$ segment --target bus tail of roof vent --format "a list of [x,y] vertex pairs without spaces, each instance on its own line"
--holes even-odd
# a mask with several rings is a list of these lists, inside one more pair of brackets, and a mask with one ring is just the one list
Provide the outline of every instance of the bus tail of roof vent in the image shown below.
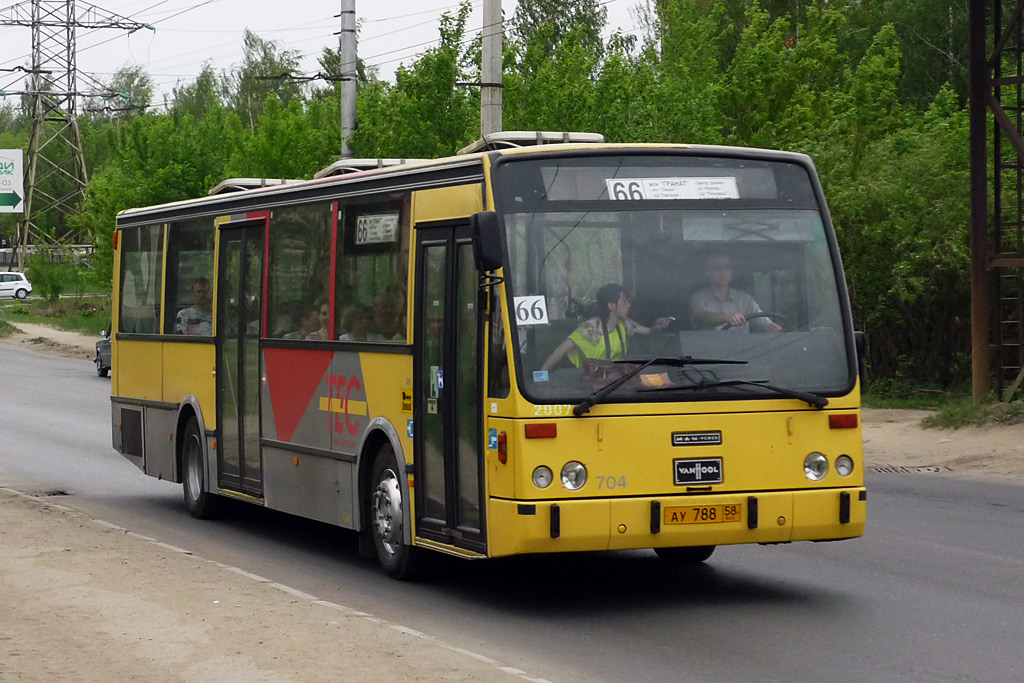
[[208,194],[211,196],[267,187],[299,182],[299,180],[293,179],[261,178],[230,178],[219,183],[210,190]]
[[408,158],[351,158],[349,159],[341,159],[322,169],[314,175],[314,178],[332,177],[365,171],[402,165],[422,161],[422,159]]
[[458,156],[480,152],[552,144],[578,144],[582,143],[599,144],[604,142],[604,136],[596,133],[574,132],[530,131],[505,131],[488,134],[458,151]]

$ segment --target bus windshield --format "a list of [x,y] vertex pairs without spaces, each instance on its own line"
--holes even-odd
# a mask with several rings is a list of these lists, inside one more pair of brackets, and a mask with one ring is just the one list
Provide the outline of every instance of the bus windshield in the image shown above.
[[519,383],[525,396],[536,403],[583,401],[639,364],[660,357],[674,362],[654,363],[610,394],[606,401],[683,401],[785,396],[764,386],[829,395],[849,392],[854,382],[855,365],[844,325],[838,257],[812,183],[810,168],[793,161],[669,155],[597,156],[502,162],[496,170],[496,190],[509,256],[505,279]]

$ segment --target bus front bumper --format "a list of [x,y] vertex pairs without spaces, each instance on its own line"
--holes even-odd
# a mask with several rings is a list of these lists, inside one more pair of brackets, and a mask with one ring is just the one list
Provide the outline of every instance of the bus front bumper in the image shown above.
[[[488,555],[492,557],[520,554],[756,543],[782,543],[805,540],[818,541],[856,538],[863,534],[866,516],[866,489],[862,487],[748,494],[728,493],[680,497],[668,496],[590,500],[518,501],[491,498],[489,509],[488,530]],[[728,515],[728,521],[708,521],[711,516],[718,520]]]

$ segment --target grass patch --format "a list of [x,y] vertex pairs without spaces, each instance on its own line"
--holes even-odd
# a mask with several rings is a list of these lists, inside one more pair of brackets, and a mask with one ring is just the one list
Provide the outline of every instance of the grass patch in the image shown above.
[[17,328],[13,325],[5,320],[0,320],[0,338],[9,336],[17,331]]
[[1001,424],[1015,424],[1024,422],[1024,400],[1018,400],[1007,403],[998,402],[988,403],[980,403],[967,399],[959,399],[939,407],[934,414],[923,419],[921,424],[925,427],[936,428],[958,428],[971,425],[979,426],[992,423]]
[[951,389],[935,389],[912,384],[904,380],[896,379],[880,378],[867,383],[867,390],[862,397],[862,403],[865,407],[876,408],[937,410],[953,401],[963,400],[971,396],[970,387],[955,387]]
[[108,329],[110,325],[110,297],[101,296],[66,298],[53,303],[40,300],[27,303],[19,302],[5,305],[0,310],[3,321],[47,324],[61,329],[89,335],[99,335],[100,331]]

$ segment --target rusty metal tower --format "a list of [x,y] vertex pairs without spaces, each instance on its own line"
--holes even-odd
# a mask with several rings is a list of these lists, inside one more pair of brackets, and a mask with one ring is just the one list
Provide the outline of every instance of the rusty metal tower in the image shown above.
[[994,375],[996,392],[1004,400],[1010,400],[1024,381],[1024,133],[1024,0],[969,0],[971,214],[971,266],[973,375],[974,397],[980,400],[989,393]]
[[[25,209],[18,228],[19,267],[24,266],[25,248],[29,243],[42,238],[45,227],[58,241],[69,233],[64,219],[79,207],[84,196],[87,174],[77,116],[77,102],[86,94],[78,91],[76,29],[117,29],[134,31],[148,26],[91,5],[70,0],[27,0],[0,10],[0,26],[20,26],[30,28],[32,35],[31,66],[18,68],[27,74],[25,91],[5,91],[0,94],[26,96],[33,119],[25,171]],[[50,225],[42,226],[39,219],[44,216]]]

